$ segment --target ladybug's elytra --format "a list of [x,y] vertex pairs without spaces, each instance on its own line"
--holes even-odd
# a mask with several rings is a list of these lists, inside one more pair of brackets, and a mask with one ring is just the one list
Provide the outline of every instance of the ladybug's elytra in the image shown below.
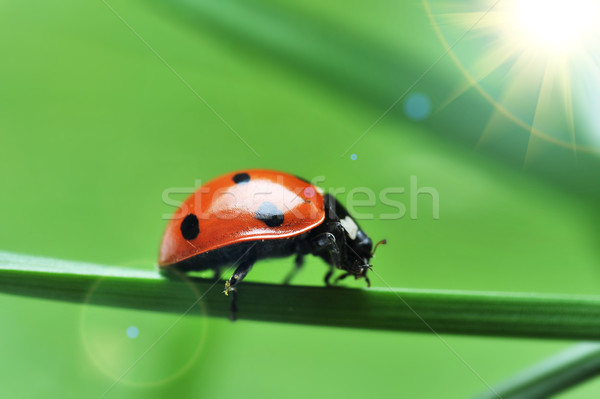
[[232,292],[232,310],[235,314],[235,288],[244,278],[257,260],[272,257],[284,257],[296,254],[295,267],[286,279],[286,284],[301,266],[305,255],[310,254],[321,257],[331,266],[325,277],[325,282],[328,286],[335,267],[346,271],[336,281],[349,276],[362,277],[371,285],[366,271],[372,267],[369,262],[373,255],[373,244],[355,220],[335,198],[305,180],[283,172],[259,169],[255,169],[225,174],[203,185],[184,201],[169,223],[163,236],[159,259],[159,270],[167,276],[174,271],[183,272],[189,271],[214,270],[217,277],[224,266],[236,264],[237,268],[225,285],[225,294]]

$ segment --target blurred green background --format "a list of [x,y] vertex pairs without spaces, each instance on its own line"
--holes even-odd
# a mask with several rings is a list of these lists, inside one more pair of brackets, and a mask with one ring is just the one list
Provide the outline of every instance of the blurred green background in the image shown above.
[[[198,179],[206,180],[228,171],[253,167],[275,168],[309,178],[325,176],[324,188],[368,187],[378,192],[388,187],[406,187],[407,192],[394,198],[408,205],[411,176],[417,176],[419,187],[433,187],[440,195],[440,219],[433,218],[431,197],[419,196],[417,219],[382,220],[377,215],[390,210],[380,203],[372,211],[376,216],[360,223],[375,241],[386,237],[389,244],[379,250],[373,265],[385,282],[374,276],[373,286],[593,294],[600,293],[598,198],[600,194],[597,150],[577,151],[536,138],[534,148],[529,131],[500,113],[476,90],[469,88],[456,95],[467,80],[434,31],[423,2],[294,2],[108,1],[83,3],[67,0],[57,3],[0,3],[0,104],[1,250],[145,269],[154,267],[166,215],[175,210],[163,202],[164,191],[179,187],[191,192]],[[378,332],[185,317],[118,384],[113,382],[176,320],[178,316],[92,307],[1,295],[0,392],[2,397],[118,398],[207,397],[364,397],[369,395],[426,398],[465,398],[486,389],[481,379],[491,384],[567,346],[569,342],[453,336],[443,337],[480,378],[432,334]],[[279,283],[292,266],[292,258],[259,263],[247,280]],[[310,259],[295,283],[320,285],[326,269],[318,259]],[[600,381],[591,381],[559,396],[565,398],[588,398],[600,395]],[[493,119],[495,137],[482,143],[480,137]],[[136,339],[126,336],[130,325],[139,329]],[[348,281],[345,285],[363,287],[364,281]],[[406,92],[405,96],[381,119],[382,114]]]

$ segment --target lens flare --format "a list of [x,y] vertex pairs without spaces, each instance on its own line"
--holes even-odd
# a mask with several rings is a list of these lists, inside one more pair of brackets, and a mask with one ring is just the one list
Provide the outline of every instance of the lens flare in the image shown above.
[[553,0],[521,0],[512,4],[513,10],[513,25],[520,37],[524,39],[527,45],[541,46],[551,53],[558,53],[569,52],[573,47],[577,47],[587,40],[593,40],[595,34],[600,32],[597,18],[599,14],[598,0],[573,0],[569,1]]
[[475,89],[496,109],[481,134],[480,146],[494,145],[500,137],[515,133],[505,122],[513,122],[529,133],[524,163],[532,162],[534,157],[543,157],[548,144],[572,149],[575,163],[578,152],[600,154],[600,135],[597,128],[600,122],[596,108],[600,90],[600,0],[504,0],[499,2],[495,0],[470,2],[439,0],[422,0],[436,33],[466,78],[437,110],[442,109],[470,89]]

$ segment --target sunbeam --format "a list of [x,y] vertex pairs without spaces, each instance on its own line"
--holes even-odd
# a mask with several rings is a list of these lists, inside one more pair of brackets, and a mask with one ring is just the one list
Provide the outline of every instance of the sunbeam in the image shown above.
[[549,143],[573,149],[575,163],[578,152],[600,153],[600,117],[596,111],[600,104],[600,42],[600,2],[593,0],[562,1],[558,0],[504,0],[485,14],[494,2],[451,2],[440,0],[423,0],[423,4],[442,43],[446,47],[478,19],[484,17],[449,53],[466,78],[466,82],[458,82],[456,88],[441,104],[441,110],[471,88],[475,89],[496,108],[476,146],[492,145],[490,138],[500,135],[513,134],[498,117],[503,115],[530,133],[528,148],[524,148],[524,164],[532,161],[532,154],[544,156],[543,152],[530,148],[537,143]]

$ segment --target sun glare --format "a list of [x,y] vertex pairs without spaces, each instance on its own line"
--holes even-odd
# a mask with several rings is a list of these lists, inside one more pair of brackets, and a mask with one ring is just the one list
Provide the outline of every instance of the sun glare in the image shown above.
[[574,45],[576,46],[589,39],[600,32],[600,24],[598,20],[600,8],[597,0],[520,0],[513,3],[514,24],[517,28],[516,32],[525,40],[544,47],[551,52],[568,52]]
[[600,88],[600,0],[479,0],[468,2],[453,0],[422,0],[438,36],[449,50],[448,54],[456,63],[467,79],[457,84],[455,92],[449,94],[443,108],[473,87],[496,108],[481,134],[479,146],[491,145],[513,133],[514,129],[506,129],[502,122],[507,118],[529,133],[524,164],[532,163],[536,157],[544,157],[546,152],[538,150],[551,143],[573,150],[575,163],[579,151],[600,154],[600,117],[597,110]]

